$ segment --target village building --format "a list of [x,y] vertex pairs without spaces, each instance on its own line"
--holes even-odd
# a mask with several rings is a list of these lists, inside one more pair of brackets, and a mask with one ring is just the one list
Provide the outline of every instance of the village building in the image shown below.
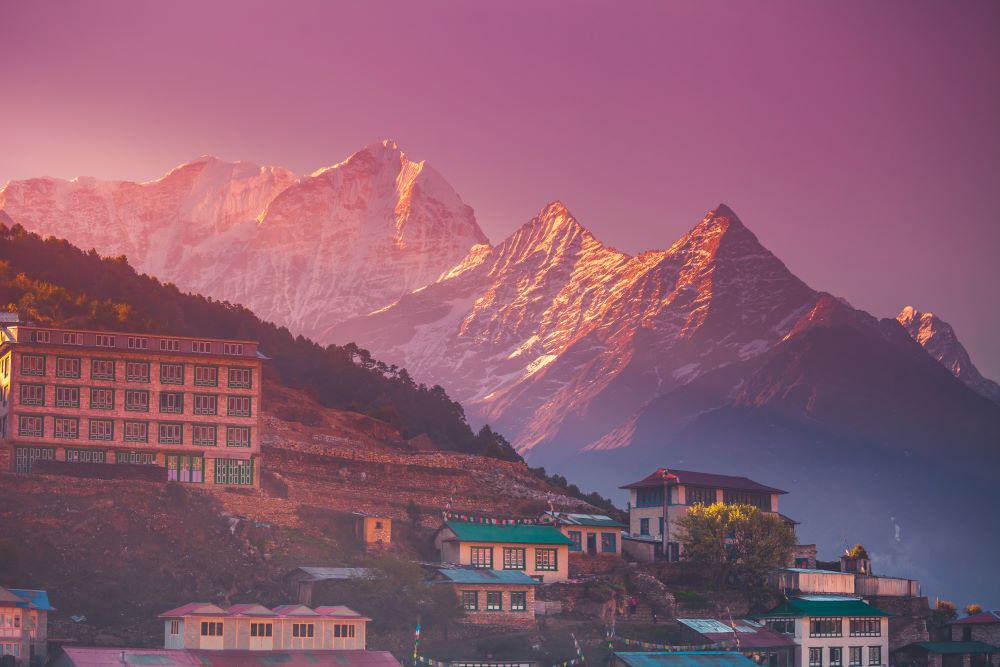
[[732,621],[723,619],[703,619],[677,618],[678,624],[681,634],[681,643],[685,645],[707,644],[719,649],[734,650],[751,659],[757,664],[769,667],[794,667],[795,654],[797,646],[794,640],[786,634],[776,631],[762,623],[744,619]]
[[387,547],[391,544],[392,518],[380,515],[374,515],[362,512],[353,512],[355,535],[357,539],[369,548]]
[[0,468],[22,473],[74,464],[109,464],[154,465],[165,469],[163,479],[192,485],[259,486],[261,368],[263,358],[255,341],[216,339],[18,325],[0,329]]
[[810,595],[791,598],[772,610],[755,618],[778,632],[788,635],[798,644],[794,667],[882,667],[888,664],[889,650],[888,614],[855,597],[830,595]]
[[611,659],[611,667],[757,667],[756,663],[738,652],[722,651],[647,651],[639,652],[615,651]]
[[576,554],[621,556],[621,534],[626,525],[605,515],[556,512],[548,512],[539,519],[541,523],[555,526],[572,541],[569,547],[570,555]]
[[48,612],[54,611],[45,591],[13,588],[8,589],[0,586],[0,661],[6,656],[13,656],[15,667],[26,666],[37,660],[44,662],[47,657],[48,627]]
[[401,667],[400,663],[387,651],[331,650],[279,650],[262,653],[250,653],[240,650],[157,649],[65,646],[62,654],[51,663],[51,667],[134,667],[156,665],[171,667],[266,667],[278,665],[282,667]]
[[441,562],[488,570],[521,571],[541,583],[565,581],[568,577],[568,557],[571,540],[554,526],[533,524],[447,520],[434,536],[434,544],[440,555]]
[[949,625],[949,629],[951,640],[968,642],[973,641],[982,642],[994,646],[1000,647],[1000,611],[985,611],[952,621]]
[[894,667],[996,667],[1000,662],[1000,647],[977,641],[952,641],[950,642],[915,642],[894,651],[892,657]]
[[358,567],[328,567],[302,566],[288,573],[284,578],[285,589],[291,597],[295,598],[299,604],[310,606],[314,604],[314,598],[321,598],[336,597],[337,587],[344,582],[361,579],[369,579],[375,576],[376,571],[370,568]]
[[764,485],[744,477],[660,468],[643,479],[621,487],[629,491],[629,536],[639,538],[626,545],[626,551],[631,547],[638,548],[637,559],[646,559],[644,544],[658,544],[653,555],[675,561],[680,560],[681,548],[678,521],[693,505],[728,504],[748,504],[770,513],[778,514],[778,497],[788,492]]
[[508,626],[520,629],[535,627],[535,588],[540,583],[520,570],[499,570],[452,566],[436,568],[435,585],[447,585],[453,589],[464,612],[463,622],[480,625]]
[[283,605],[270,609],[258,604],[238,604],[225,608],[213,604],[196,602],[187,604],[159,615],[164,621],[164,648],[169,649],[233,650],[244,651],[308,650],[365,650],[367,623],[371,620],[344,606],[323,606],[312,608],[297,604]]

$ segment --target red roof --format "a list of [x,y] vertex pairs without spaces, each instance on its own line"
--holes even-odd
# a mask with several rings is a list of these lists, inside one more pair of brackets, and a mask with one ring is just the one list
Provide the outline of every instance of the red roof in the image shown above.
[[786,494],[786,491],[764,485],[745,477],[688,471],[676,469],[659,468],[648,476],[634,483],[619,487],[623,489],[660,487],[665,484],[679,484],[703,487],[707,487],[771,493]]
[[387,651],[338,650],[300,650],[258,651],[171,649],[147,649],[99,647],[64,647],[64,654],[55,662],[62,667],[118,667],[136,665],[171,665],[181,667],[249,667],[279,664],[283,667],[400,667],[400,663]]
[[953,625],[978,624],[996,624],[1000,623],[1000,611],[986,611],[963,618],[952,622]]

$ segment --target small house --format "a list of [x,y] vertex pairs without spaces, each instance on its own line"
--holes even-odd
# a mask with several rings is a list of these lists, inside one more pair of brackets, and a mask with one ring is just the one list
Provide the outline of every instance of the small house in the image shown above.
[[789,635],[775,631],[761,623],[749,620],[702,619],[678,618],[678,625],[681,632],[681,643],[687,645],[698,645],[702,644],[721,649],[734,650],[753,660],[756,664],[771,667],[794,667],[796,643]]
[[391,543],[392,519],[388,517],[360,512],[353,512],[355,531],[355,537],[367,547],[388,547]]
[[483,569],[453,566],[436,568],[437,579],[433,584],[452,586],[465,614],[465,621],[474,624],[529,628],[535,626],[535,588],[540,583],[521,571]]
[[899,667],[996,667],[1000,662],[1000,648],[983,642],[975,641],[952,641],[950,642],[920,642],[912,643],[893,652],[893,664]]
[[314,598],[321,599],[327,597],[335,597],[338,584],[347,581],[371,578],[375,571],[369,568],[357,567],[332,567],[302,566],[288,573],[284,578],[285,588],[290,596],[296,599],[299,604],[312,605]]
[[0,660],[5,656],[13,656],[14,664],[18,667],[29,665],[36,657],[44,662],[47,656],[48,626],[48,612],[54,611],[45,591],[37,590],[0,587]]
[[952,641],[962,641],[966,642],[975,641],[983,642],[995,646],[1000,646],[1000,611],[985,611],[980,613],[972,615],[956,620],[949,624],[949,630]]
[[554,526],[495,521],[486,522],[448,520],[437,532],[434,539],[435,546],[439,552],[441,562],[488,570],[521,571],[541,583],[565,581],[568,577],[568,556],[571,540]]
[[579,553],[593,556],[598,554],[620,556],[622,548],[621,541],[621,531],[626,528],[624,524],[604,515],[556,512],[548,512],[541,518],[541,522],[556,527],[572,541],[569,547],[570,554]]

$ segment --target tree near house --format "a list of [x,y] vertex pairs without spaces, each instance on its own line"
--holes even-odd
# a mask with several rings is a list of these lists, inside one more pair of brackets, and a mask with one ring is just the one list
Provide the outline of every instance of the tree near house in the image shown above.
[[788,562],[796,541],[793,529],[776,515],[763,512],[751,505],[731,504],[694,505],[679,521],[683,560],[703,569],[709,579],[719,585],[730,584],[751,588],[763,586],[770,571],[783,566]]
[[970,603],[965,606],[964,610],[967,616],[971,616],[977,614],[982,613],[983,609],[982,606],[976,603]]

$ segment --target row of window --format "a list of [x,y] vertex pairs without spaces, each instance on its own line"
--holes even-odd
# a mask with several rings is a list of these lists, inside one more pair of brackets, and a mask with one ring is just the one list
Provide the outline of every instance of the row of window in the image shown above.
[[[723,489],[723,504],[749,504],[766,511],[771,511],[771,499],[769,494],[745,491]],[[717,492],[715,488],[689,486],[685,486],[685,504],[690,505],[700,504],[707,505],[715,504],[717,500]],[[636,490],[636,508],[663,507],[665,498],[664,490],[661,486],[657,488],[640,488]],[[669,500],[666,504],[672,504]]]
[[[827,647],[828,657],[827,667],[843,667],[842,647]],[[860,667],[863,663],[863,646],[850,646],[848,667]],[[810,647],[809,652],[809,667],[824,667],[822,647]],[[868,665],[882,665],[882,646],[868,646]]]
[[[843,637],[843,617],[815,617],[810,619],[810,637]],[[881,620],[877,618],[851,618],[849,625],[850,636],[881,636]]]
[[[134,350],[149,350],[149,338],[144,336],[126,336],[126,348]],[[85,338],[83,332],[61,332],[62,345],[84,345]],[[96,347],[116,348],[118,336],[114,334],[95,334],[95,343]],[[52,332],[44,330],[31,330],[27,339],[32,343],[52,343]],[[181,339],[160,338],[159,343],[159,350],[165,352],[181,352]],[[190,351],[194,353],[211,354],[214,350],[212,341],[196,341],[190,341]],[[226,355],[244,355],[244,345],[240,343],[222,342],[222,353]]]
[[[155,427],[158,444],[184,445],[184,425],[180,423],[164,422],[156,422]],[[57,417],[52,417],[53,425],[52,437],[63,439],[81,439],[80,419],[76,417]],[[115,440],[115,421],[111,419],[88,418],[87,440],[110,441]],[[22,437],[45,438],[45,417],[38,415],[18,415],[18,435]],[[190,433],[191,444],[199,446],[218,446],[218,425],[191,424]],[[150,438],[150,422],[124,420],[123,425],[123,434],[122,438],[125,442],[148,443]],[[250,448],[251,428],[249,426],[225,426],[225,443],[227,447],[238,448]]]
[[[535,554],[534,567],[535,571],[558,571],[558,549],[536,547],[534,550]],[[526,570],[526,549],[521,547],[503,547],[503,570]],[[493,547],[471,547],[471,565],[476,568],[493,569]]]
[[[79,357],[56,356],[56,377],[81,379],[83,360]],[[124,361],[125,381],[150,383],[151,377],[151,361]],[[21,374],[29,376],[44,376],[46,372],[46,355],[21,353]],[[116,380],[116,359],[90,359],[91,364],[90,375],[91,379]],[[185,365],[181,363],[171,363],[161,362],[159,366],[160,370],[160,382],[167,384],[185,384]],[[234,388],[250,388],[252,384],[252,367],[228,367],[226,377],[228,386]],[[199,386],[219,386],[219,366],[195,365],[193,383]]]
[[[503,611],[503,596],[502,591],[482,591],[485,596],[483,610],[488,611]],[[477,611],[481,609],[479,603],[481,591],[471,590],[462,590],[461,595],[461,603],[464,610],[469,611]],[[508,611],[527,611],[527,591],[511,591],[510,596],[510,602]]]
[[[142,412],[150,412],[151,394],[150,390],[138,390],[126,389],[124,393],[123,409],[127,411]],[[81,408],[81,391],[87,387],[71,386],[55,386],[54,399],[55,407]],[[19,401],[23,405],[44,407],[46,400],[45,384],[22,383],[20,386]],[[111,410],[115,408],[115,388],[89,387],[89,409]],[[219,394],[193,394],[192,406],[194,415],[217,415],[219,407]],[[159,409],[160,413],[184,414],[184,392],[159,392]],[[251,396],[225,396],[227,416],[250,417],[252,401]]]
[[[617,534],[603,531],[600,535],[600,551],[603,553],[617,553]],[[570,551],[579,552],[583,550],[582,535],[582,531],[568,531],[568,536],[572,542],[569,548]],[[596,550],[597,546],[595,543],[594,547]]]

